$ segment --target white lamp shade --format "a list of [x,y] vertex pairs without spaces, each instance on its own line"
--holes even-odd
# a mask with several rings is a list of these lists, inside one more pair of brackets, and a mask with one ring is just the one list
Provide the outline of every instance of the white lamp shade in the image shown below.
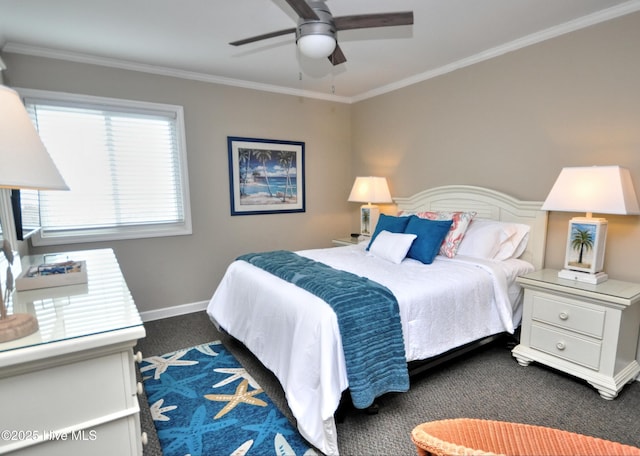
[[336,46],[336,41],[334,37],[328,35],[320,34],[313,35],[300,36],[297,42],[298,47],[301,53],[310,58],[322,58],[327,57],[332,54]]
[[0,187],[7,188],[25,188],[41,190],[65,190],[69,189],[45,148],[26,111],[16,91],[0,85]]
[[629,170],[618,166],[591,166],[587,167],[567,167],[563,168],[541,209],[546,210],[570,212],[581,212],[607,214],[640,214],[640,209]]
[[392,200],[387,183],[386,178],[382,177],[373,177],[356,177],[355,181],[348,199],[351,202],[378,203],[391,203]]

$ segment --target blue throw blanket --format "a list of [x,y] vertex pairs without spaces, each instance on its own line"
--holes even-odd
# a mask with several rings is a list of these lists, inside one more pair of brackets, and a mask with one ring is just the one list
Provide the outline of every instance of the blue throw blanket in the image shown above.
[[354,407],[365,408],[371,405],[376,397],[389,392],[403,392],[409,390],[409,380],[401,325],[397,301],[392,293],[385,287],[375,282],[348,272],[337,270],[325,264],[301,256],[289,251],[275,251],[263,253],[251,253],[238,258],[265,270],[306,290],[322,299],[332,307],[337,316],[344,352],[350,391]]

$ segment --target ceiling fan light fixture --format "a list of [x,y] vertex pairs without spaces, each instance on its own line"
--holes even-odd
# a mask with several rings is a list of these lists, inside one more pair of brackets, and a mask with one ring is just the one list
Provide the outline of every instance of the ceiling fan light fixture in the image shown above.
[[335,49],[336,45],[336,41],[333,36],[325,35],[306,35],[300,37],[297,42],[298,47],[301,53],[306,56],[314,59],[325,58],[331,55]]
[[295,32],[297,46],[300,54],[313,59],[328,58],[333,67],[346,62],[346,57],[337,42],[337,31],[379,27],[411,25],[414,23],[412,11],[386,13],[378,13],[342,16],[334,18],[324,0],[284,0],[298,15],[297,27],[264,34],[245,39],[237,40],[228,44],[238,46]]

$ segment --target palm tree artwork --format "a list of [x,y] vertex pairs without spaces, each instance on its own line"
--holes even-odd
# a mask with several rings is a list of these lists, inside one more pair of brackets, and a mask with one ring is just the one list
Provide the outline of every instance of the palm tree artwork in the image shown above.
[[591,268],[591,263],[585,263],[585,254],[594,249],[595,235],[595,226],[587,224],[573,224],[572,227],[570,239],[570,246],[572,250],[578,253],[577,261],[570,261],[567,263],[571,266],[583,268],[587,269]]
[[239,187],[240,204],[253,205],[289,204],[298,202],[296,152],[289,150],[276,150],[269,148],[238,148],[238,166],[236,177]]
[[295,151],[279,151],[279,163],[281,167],[285,170],[285,175],[286,179],[284,192],[281,192],[282,202],[286,202],[287,198],[294,199],[293,188],[293,184],[291,178],[291,173],[292,167],[295,162]]
[[231,215],[251,215],[256,214],[305,212],[304,142],[259,139],[228,136],[227,141],[228,145]]
[[240,148],[238,158],[241,165],[239,169],[240,175],[240,195],[242,196],[246,195],[246,185],[250,182],[252,178],[249,174],[249,169],[251,154],[251,149]]
[[365,207],[366,208],[361,208],[361,220],[362,228],[361,226],[362,234],[371,234],[370,231],[370,209]]
[[268,170],[266,165],[267,161],[271,160],[272,153],[273,152],[269,150],[260,149],[252,151],[257,159],[262,165],[263,171],[264,180],[265,179],[268,191],[270,197],[273,196],[269,182]]

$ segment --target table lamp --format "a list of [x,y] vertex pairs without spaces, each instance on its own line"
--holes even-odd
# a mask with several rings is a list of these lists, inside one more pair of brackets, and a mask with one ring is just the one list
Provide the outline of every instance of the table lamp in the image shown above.
[[[40,190],[68,190],[67,186],[46,150],[17,93],[4,85],[0,85],[0,189],[17,189],[24,188]],[[9,230],[5,226],[4,233],[4,250],[8,265],[4,291],[0,289],[0,342],[5,342],[29,335],[38,330],[37,318],[30,314],[8,314],[6,304],[13,287],[13,279],[11,268],[13,258],[12,247],[6,235]]]
[[586,217],[574,217],[569,222],[564,268],[557,275],[562,278],[593,284],[604,282],[609,278],[603,271],[607,225],[607,220],[603,218],[593,218],[592,213],[607,214],[621,214],[625,215],[640,214],[640,209],[629,170],[618,166],[590,166],[588,167],[567,167],[563,168],[545,201],[541,210],[572,212],[586,212]]
[[386,178],[382,177],[356,177],[356,178],[347,201],[367,203],[360,207],[360,231],[362,235],[370,236],[375,228],[379,217],[379,208],[371,203],[391,203],[392,200],[387,183]]

